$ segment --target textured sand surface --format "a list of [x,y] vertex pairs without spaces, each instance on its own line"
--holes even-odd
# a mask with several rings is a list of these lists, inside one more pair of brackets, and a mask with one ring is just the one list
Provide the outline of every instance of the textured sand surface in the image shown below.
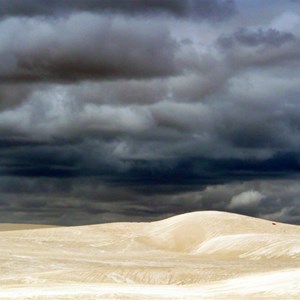
[[11,231],[12,227],[7,226],[7,231],[0,231],[0,299],[255,299],[259,298],[272,299],[300,299],[300,227],[226,213],[209,211],[190,213],[151,223],[120,223],[71,227],[28,229],[19,227],[20,230]]

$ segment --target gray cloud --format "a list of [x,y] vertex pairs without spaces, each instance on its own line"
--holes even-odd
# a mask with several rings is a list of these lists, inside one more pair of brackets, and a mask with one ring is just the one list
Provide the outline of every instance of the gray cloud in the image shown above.
[[[153,81],[147,83],[134,81],[98,84],[81,84],[77,86],[55,86],[36,88],[23,104],[0,113],[0,131],[3,137],[13,136],[15,141],[30,140],[49,143],[62,140],[66,143],[81,142],[91,139],[95,141],[100,140],[98,147],[104,149],[113,159],[150,158],[196,156],[232,158],[249,157],[269,157],[280,151],[296,152],[299,146],[298,136],[300,128],[299,119],[300,113],[297,103],[297,80],[293,81],[286,79],[268,83],[272,86],[276,85],[278,90],[274,88],[262,96],[260,89],[260,80],[251,79],[255,90],[250,97],[243,81],[233,82],[226,97],[214,94],[214,101],[202,103],[186,102],[178,102],[168,94],[168,88],[163,87],[165,83]],[[286,93],[287,88],[291,94],[284,102],[279,101]],[[148,93],[142,94],[143,87]],[[251,82],[249,76],[246,82]]]
[[237,43],[243,46],[252,47],[256,47],[262,45],[270,46],[275,47],[279,47],[284,44],[291,42],[296,40],[295,36],[291,33],[285,32],[281,32],[277,30],[273,29],[264,30],[260,29],[256,31],[252,31],[245,29],[247,28],[242,28],[233,34],[233,36],[229,37],[220,38],[219,42],[221,46],[225,47],[225,48],[229,47],[233,47],[234,43]]
[[290,62],[299,60],[299,53],[297,50],[299,47],[299,41],[296,36],[289,32],[283,32],[273,29],[252,31],[245,29],[240,29],[230,36],[228,37],[221,37],[218,39],[218,43],[225,52],[226,58],[232,65],[232,68],[236,69],[239,71],[244,68],[256,67],[256,68],[269,66],[272,67],[286,64]]
[[[0,23],[0,156],[0,221],[76,224],[126,220],[150,220],[195,210],[215,209],[229,211],[288,222],[299,223],[298,187],[300,134],[299,83],[299,34],[297,25],[300,20],[295,4],[277,1],[274,8],[269,1],[258,7],[258,1],[237,1],[239,14],[232,16],[233,1],[149,1],[128,2],[74,1],[70,7],[60,1],[53,1],[46,6],[37,1],[4,1]],[[222,18],[223,22],[194,22],[198,20],[215,21]],[[246,9],[252,12],[244,18]],[[292,11],[293,20],[288,19]]]
[[37,88],[32,85],[24,84],[6,84],[0,86],[0,110],[4,110],[9,108],[16,107],[21,103],[27,100],[28,97],[30,97],[31,93]]
[[236,10],[234,0],[190,0],[186,1],[176,0],[166,0],[162,1],[156,0],[116,0],[112,1],[108,0],[74,0],[68,3],[60,1],[53,0],[45,5],[43,0],[30,0],[25,2],[21,0],[0,0],[0,15],[5,16],[17,15],[18,16],[51,15],[53,14],[66,13],[72,11],[83,11],[118,12],[128,14],[146,14],[163,13],[176,16],[177,17],[193,17],[203,19],[210,19],[221,20],[230,17]]
[[50,19],[8,19],[0,22],[0,39],[1,43],[0,56],[2,62],[0,70],[0,81],[4,82],[11,81],[69,81],[87,79],[134,78],[145,78],[170,76],[175,73],[174,55],[176,48],[176,43],[171,37],[167,28],[160,24],[147,24],[139,20],[127,20],[121,17],[110,18],[87,13],[80,13],[54,21]]

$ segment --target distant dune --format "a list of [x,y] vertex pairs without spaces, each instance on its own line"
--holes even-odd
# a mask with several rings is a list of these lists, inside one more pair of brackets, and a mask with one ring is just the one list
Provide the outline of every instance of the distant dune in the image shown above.
[[222,212],[209,211],[190,213],[151,223],[118,223],[72,227],[43,228],[20,226],[9,224],[0,225],[0,299],[200,299],[243,299],[247,298],[288,299],[300,299],[300,227]]
[[46,228],[50,228],[57,227],[59,226],[49,225],[31,224],[21,224],[7,223],[3,223],[1,224],[0,225],[0,232],[3,231],[8,231],[25,230],[37,229]]

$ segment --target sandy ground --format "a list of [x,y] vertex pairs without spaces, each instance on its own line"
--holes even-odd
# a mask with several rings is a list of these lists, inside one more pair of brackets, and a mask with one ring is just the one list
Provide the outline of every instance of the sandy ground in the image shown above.
[[0,225],[0,232],[3,231],[9,231],[22,230],[39,229],[44,228],[48,228],[59,227],[57,226],[48,225],[30,224],[21,224],[7,223],[3,223],[1,224]]
[[0,299],[259,299],[300,299],[300,227],[226,213],[209,211],[190,213],[151,223],[120,223],[71,227],[44,228],[19,226],[6,224],[0,227]]

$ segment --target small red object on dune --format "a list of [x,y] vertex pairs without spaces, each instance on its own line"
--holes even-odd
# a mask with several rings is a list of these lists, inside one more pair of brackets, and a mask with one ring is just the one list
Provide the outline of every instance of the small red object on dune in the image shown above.
[[272,225],[276,225],[276,223],[274,222],[272,222]]

